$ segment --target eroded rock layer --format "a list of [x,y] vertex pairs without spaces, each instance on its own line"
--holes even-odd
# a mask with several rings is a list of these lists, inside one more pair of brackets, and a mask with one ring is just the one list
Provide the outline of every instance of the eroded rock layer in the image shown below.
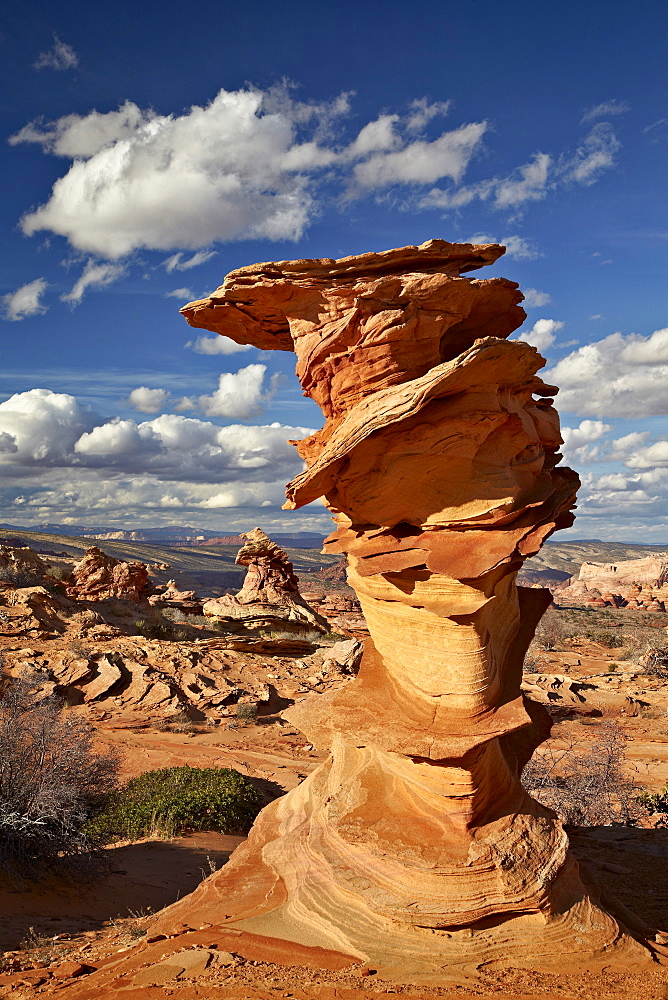
[[259,528],[241,534],[244,542],[235,559],[236,564],[248,567],[242,589],[235,595],[227,595],[207,601],[204,605],[204,614],[218,618],[264,619],[265,625],[281,628],[307,627],[323,632],[328,631],[328,622],[306,602],[299,591],[299,581],[288,555]]
[[652,954],[588,896],[557,816],[528,797],[519,780],[520,769],[550,730],[547,713],[521,696],[522,659],[550,593],[516,587],[516,572],[555,529],[570,525],[578,478],[558,465],[561,439],[550,388],[537,375],[545,360],[529,344],[504,339],[523,322],[522,297],[513,281],[471,279],[463,274],[497,260],[504,248],[437,242],[351,258],[256,265],[233,272],[212,296],[183,309],[189,323],[265,349],[295,350],[303,391],[319,403],[326,417],[324,428],[296,445],[308,468],[287,486],[288,507],[299,507],[323,495],[338,527],[326,547],[348,555],[348,580],[357,592],[371,634],[358,679],[287,714],[316,745],[331,748],[331,757],[298,788],[263,811],[246,843],[225,869],[161,915],[158,930],[212,923],[269,956],[304,947],[393,974],[438,979],[448,967],[517,966],[552,968],[650,963]]

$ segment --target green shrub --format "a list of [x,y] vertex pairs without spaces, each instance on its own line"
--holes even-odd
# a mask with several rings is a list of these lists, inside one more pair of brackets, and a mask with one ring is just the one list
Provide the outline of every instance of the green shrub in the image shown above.
[[638,796],[638,801],[649,814],[658,813],[668,817],[668,783],[666,783],[660,792],[652,794],[645,792]]
[[608,648],[618,648],[621,644],[621,636],[617,635],[613,632],[602,629],[593,629],[584,632],[584,637],[590,641]]
[[226,768],[194,768],[182,766],[150,771],[132,779],[117,792],[111,795],[105,808],[92,819],[89,826],[91,836],[104,843],[122,839],[136,839],[155,834],[168,837],[195,830],[213,830],[223,833],[247,832],[261,807],[262,797],[247,777],[234,770]]

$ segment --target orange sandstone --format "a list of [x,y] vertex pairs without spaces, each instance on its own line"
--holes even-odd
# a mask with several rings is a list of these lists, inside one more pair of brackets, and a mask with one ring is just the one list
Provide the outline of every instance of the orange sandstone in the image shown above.
[[227,866],[161,914],[154,931],[169,934],[202,927],[224,947],[251,958],[335,968],[352,962],[410,982],[434,982],[478,968],[526,967],[556,971],[650,966],[657,950],[633,936],[592,897],[583,883],[560,820],[528,795],[518,777],[524,764],[549,732],[550,716],[520,693],[523,657],[551,595],[546,591],[516,587],[516,572],[554,530],[572,524],[577,475],[558,465],[561,439],[552,388],[537,377],[544,360],[531,345],[505,339],[525,318],[517,285],[504,279],[474,280],[463,274],[497,260],[504,247],[435,242],[351,258],[259,264],[232,272],[214,294],[181,310],[190,324],[263,349],[295,350],[303,390],[320,404],[327,420],[321,431],[296,445],[308,467],[287,486],[288,507],[297,508],[323,495],[337,526],[326,548],[348,555],[348,579],[358,594],[371,634],[358,677],[339,690],[309,699],[286,714],[314,744],[332,753],[300,786],[267,807]]
[[358,678],[340,690],[305,702],[287,715],[318,746],[331,748],[331,757],[298,788],[263,811],[248,839],[225,870],[162,916],[165,929],[179,919],[205,920],[267,940],[325,949],[382,970],[437,977],[445,967],[516,964],[541,968],[651,961],[650,953],[594,902],[582,883],[560,821],[526,794],[519,779],[520,769],[549,731],[549,717],[520,694],[523,656],[550,598],[548,591],[516,587],[516,572],[554,530],[571,524],[578,476],[558,465],[561,436],[551,388],[536,375],[545,361],[531,345],[506,339],[525,319],[517,284],[500,278],[472,279],[463,274],[496,261],[504,248],[432,241],[423,245],[347,258],[254,265],[231,273],[214,294],[181,310],[189,323],[265,349],[295,350],[301,385],[326,414],[325,426],[296,447],[308,467],[287,486],[289,509],[323,497],[338,527],[325,546],[348,557],[348,579],[358,594],[371,636]]

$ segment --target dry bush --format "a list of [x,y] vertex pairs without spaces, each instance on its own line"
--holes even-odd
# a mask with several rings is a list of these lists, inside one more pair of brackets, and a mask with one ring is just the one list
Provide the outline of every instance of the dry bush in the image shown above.
[[572,743],[558,750],[551,741],[539,749],[524,768],[522,782],[531,795],[544,805],[554,810],[565,823],[582,826],[608,825],[615,822],[626,823],[636,815],[638,786],[622,772],[625,750],[626,737],[622,729],[612,721],[601,724],[599,739],[586,751]]
[[648,644],[643,653],[638,659],[637,664],[645,673],[652,677],[662,680],[668,680],[668,648],[665,646],[655,646]]
[[0,566],[0,578],[9,582],[17,589],[33,587],[42,584],[43,580],[43,575],[37,568],[24,565],[23,564]]
[[52,694],[44,698],[40,690],[45,678],[33,671],[17,679],[5,679],[0,706],[0,864],[14,877],[35,876],[91,848],[84,829],[90,814],[116,785],[119,763],[117,752],[97,753],[93,748],[93,732],[81,718],[64,710],[62,702]]
[[537,625],[535,635],[532,646],[540,650],[554,651],[567,638],[571,635],[571,631],[554,607],[549,607]]

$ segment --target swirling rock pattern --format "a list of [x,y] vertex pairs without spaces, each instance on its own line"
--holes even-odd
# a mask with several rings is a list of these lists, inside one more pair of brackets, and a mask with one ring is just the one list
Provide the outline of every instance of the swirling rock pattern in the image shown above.
[[548,714],[521,696],[522,660],[550,593],[516,587],[516,572],[554,530],[571,524],[578,477],[559,465],[560,426],[551,398],[557,391],[536,376],[545,361],[528,343],[505,340],[525,319],[517,284],[500,278],[470,279],[465,273],[496,261],[504,247],[434,242],[336,260],[305,260],[255,265],[232,272],[215,294],[182,309],[188,323],[261,348],[295,351],[303,391],[320,405],[327,420],[322,430],[296,445],[308,468],[287,486],[288,508],[297,508],[323,495],[338,527],[325,546],[348,556],[348,579],[358,594],[371,634],[358,679],[293,709],[287,715],[317,745],[331,748],[331,757],[293,792],[263,810],[247,842],[223,870],[161,916],[162,929],[205,920],[250,942],[257,954],[289,959],[291,950],[311,949],[317,964],[357,961],[389,974],[438,979],[448,968],[511,965],[558,969],[651,963],[651,953],[591,898],[568,851],[568,837],[554,814],[530,798],[518,780],[521,768],[549,732]]

